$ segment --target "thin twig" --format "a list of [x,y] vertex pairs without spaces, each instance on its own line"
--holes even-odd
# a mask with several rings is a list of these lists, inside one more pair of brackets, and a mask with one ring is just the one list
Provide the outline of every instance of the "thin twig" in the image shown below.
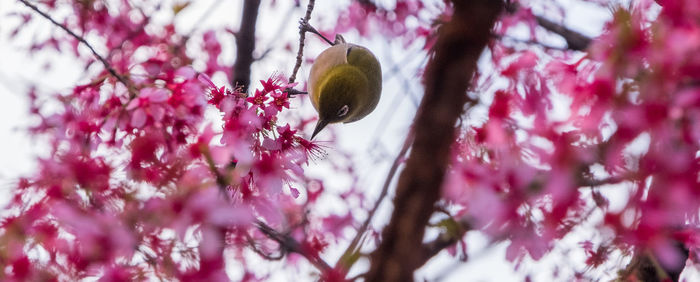
[[212,16],[210,15],[215,11],[216,11],[219,5],[223,1],[219,0],[217,0],[210,4],[210,5],[204,13],[200,15],[200,16],[197,20],[193,22],[195,24],[194,25],[191,29],[184,37],[190,38],[192,34],[193,34],[200,28],[203,26],[202,23]]
[[[392,67],[384,72],[382,75],[384,83],[386,83],[395,77],[399,77],[403,81],[401,95],[395,95],[391,103],[390,104],[392,108],[398,108],[406,100],[407,96],[413,103],[416,108],[417,108],[420,102],[415,95],[414,89],[409,85],[409,81],[400,71],[402,67],[404,67],[414,59],[421,56],[416,55],[422,51],[420,48],[417,52],[407,52],[408,54],[397,62],[392,59],[392,53],[387,53],[384,59],[388,59]],[[393,111],[387,111],[378,122],[373,134],[373,140],[368,147],[373,149],[374,148],[380,147],[379,141],[383,133],[385,133],[389,123],[398,115],[395,115]],[[423,60],[418,64],[421,65],[427,60],[428,56],[422,56]],[[387,150],[382,148],[378,148],[382,152]]]
[[[359,248],[358,244],[368,228],[376,212],[388,193],[389,187],[397,171],[413,141],[413,130],[410,130],[399,153],[397,155],[387,175],[380,194],[373,207],[369,212],[366,219],[358,230],[355,236],[341,257],[342,258],[346,258],[358,248]],[[336,264],[336,268],[338,268],[339,264],[344,261],[341,259]]]
[[273,256],[272,254],[268,254],[266,253],[257,246],[256,246],[254,241],[252,237],[250,235],[246,234],[246,240],[250,248],[257,254],[265,259],[270,260],[280,260],[284,257],[285,253],[284,251],[280,250],[279,254]]
[[[568,28],[560,24],[554,22],[542,16],[537,15],[533,15],[538,24],[549,31],[554,33],[562,37],[566,41],[567,45],[567,49],[572,50],[578,51],[582,51],[586,50],[592,41],[592,39],[578,32]],[[514,13],[521,7],[515,2],[510,2],[506,6],[506,11],[510,13]]]
[[253,58],[253,60],[257,62],[258,61],[262,60],[273,50],[271,46],[270,48],[265,49],[262,54]]
[[611,185],[618,184],[626,182],[640,181],[639,177],[633,173],[628,173],[618,176],[613,176],[608,178],[602,179],[590,179],[582,177],[577,181],[578,186],[583,187],[597,187],[605,185]]
[[214,161],[208,146],[206,145],[200,145],[199,150],[203,156],[211,172],[214,174],[217,185],[219,188],[221,193],[225,198],[228,202],[230,199],[227,189],[229,185],[230,180],[219,171]]
[[330,265],[317,255],[311,254],[303,250],[299,242],[298,242],[288,234],[283,234],[277,231],[273,228],[261,221],[257,220],[255,223],[259,230],[269,238],[277,242],[285,251],[292,252],[296,253],[304,257],[318,269],[322,272],[325,273],[331,270]]
[[469,223],[463,220],[456,221],[458,226],[458,230],[456,234],[450,234],[450,232],[446,232],[446,234],[441,234],[435,239],[431,241],[426,243],[422,245],[423,252],[420,258],[420,262],[419,262],[421,266],[428,262],[432,258],[443,250],[453,245],[461,240],[464,236],[470,229]]
[[546,29],[563,37],[567,43],[568,49],[578,51],[585,51],[588,47],[592,40],[586,36],[578,32],[572,30],[562,25],[556,23],[552,21],[541,16],[534,15],[539,25]]
[[285,89],[284,90],[285,93],[289,94],[290,97],[293,97],[293,95],[304,95],[309,93],[305,91],[300,91],[290,87],[289,87]]
[[130,85],[124,77],[117,73],[117,72],[106,59],[96,52],[96,50],[82,37],[71,30],[66,26],[58,22],[46,13],[42,11],[36,6],[26,0],[18,0],[22,3],[39,14],[43,17],[62,29],[77,40],[85,45],[92,53],[104,66],[112,76],[113,76],[128,88],[130,92],[132,91]]
[[505,35],[492,34],[492,37],[496,39],[504,40],[508,40],[517,43],[521,43],[529,45],[536,45],[541,47],[547,50],[566,51],[571,50],[570,48],[564,47],[558,47],[546,44],[539,41],[530,39],[530,40],[516,38],[511,36]]
[[[294,83],[296,79],[296,75],[298,71],[301,66],[303,54],[305,35],[306,31],[300,28],[299,35],[299,47],[296,58],[296,62],[292,73],[289,78],[289,84]],[[309,0],[305,16],[303,19],[306,22],[310,22],[311,14],[315,4],[315,0]]]
[[255,60],[256,61],[262,60],[265,56],[271,52],[277,44],[277,39],[282,37],[283,33],[285,29],[288,25],[294,10],[299,7],[295,6],[291,6],[287,12],[284,19],[280,23],[277,29],[272,37],[273,42],[269,44],[269,45],[262,54],[256,57]]
[[[259,220],[255,220],[255,224],[258,230],[264,234],[269,238],[275,241],[280,245],[281,251],[280,256],[284,256],[286,252],[296,253],[304,257],[320,271],[324,273],[332,269],[330,265],[317,255],[310,254],[303,249],[298,241],[289,235],[277,231],[273,228]],[[217,168],[211,156],[209,149],[203,146],[204,147],[200,147],[200,151],[204,156],[207,163],[216,180],[217,185],[228,202],[230,198],[226,188],[229,186],[230,180],[222,174]],[[265,258],[278,259],[276,256],[265,254],[249,242],[253,251]]]

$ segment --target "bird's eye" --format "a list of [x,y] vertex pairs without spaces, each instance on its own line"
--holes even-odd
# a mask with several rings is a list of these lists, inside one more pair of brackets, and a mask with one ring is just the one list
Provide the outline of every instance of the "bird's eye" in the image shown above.
[[348,57],[352,49],[352,47],[349,47],[347,50],[346,55],[346,59]]
[[349,106],[348,105],[344,105],[338,112],[337,115],[338,117],[342,117],[348,114],[349,110]]

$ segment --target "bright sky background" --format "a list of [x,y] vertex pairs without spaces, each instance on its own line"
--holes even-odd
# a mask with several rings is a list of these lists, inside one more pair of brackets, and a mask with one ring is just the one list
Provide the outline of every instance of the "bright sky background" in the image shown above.
[[[28,115],[28,107],[25,95],[29,81],[38,83],[40,92],[47,93],[66,90],[82,80],[80,69],[71,54],[41,53],[29,55],[18,49],[27,45],[29,34],[36,32],[46,34],[51,27],[50,23],[40,19],[35,20],[34,30],[15,40],[9,40],[7,35],[12,24],[5,24],[7,14],[12,11],[27,9],[13,0],[0,0],[0,13],[3,23],[0,27],[0,95],[3,99],[0,108],[0,195],[5,194],[13,188],[18,176],[28,175],[35,166],[34,156],[41,153],[43,146],[40,141],[32,140],[21,130],[33,122]],[[341,147],[353,153],[361,183],[371,201],[377,197],[391,162],[399,149],[423,91],[414,69],[423,62],[425,56],[419,53],[420,44],[405,49],[400,42],[388,42],[387,38],[359,39],[356,33],[343,34],[347,41],[366,46],[371,49],[380,60],[384,71],[384,92],[376,111],[361,121],[349,124],[331,126],[338,135]],[[418,280],[441,281],[505,281],[522,280],[524,275],[532,274],[535,281],[550,281],[550,277],[534,275],[554,265],[570,259],[582,261],[582,252],[563,253],[556,250],[538,263],[524,263],[518,271],[514,271],[512,265],[504,260],[506,243],[488,247],[486,238],[478,233],[468,232],[469,262],[462,263],[443,252],[416,274]],[[293,66],[294,56],[282,51],[286,42],[292,42],[294,51],[297,47],[297,21],[303,14],[303,9],[291,9],[291,1],[277,0],[279,6],[272,13],[265,2],[261,8],[257,28],[257,54],[268,48],[273,50],[266,59],[253,65],[253,88],[259,85],[256,81],[267,78],[274,70],[288,75]],[[227,26],[236,29],[239,24],[241,1],[199,0],[183,11],[176,25],[178,32],[187,33],[194,29],[199,32],[216,27]],[[581,1],[561,0],[571,12],[563,22],[567,26],[593,37],[601,33],[604,21],[609,18],[609,12],[589,4],[571,5]],[[350,1],[317,1],[311,23],[320,29],[330,29],[335,22],[334,10]],[[315,56],[325,48],[324,43],[310,33],[307,37],[306,56]],[[389,203],[385,201],[373,225],[378,226],[385,224],[391,211]],[[583,230],[567,238],[561,244],[577,248],[576,244],[589,233]],[[224,42],[224,54],[220,60],[231,63],[235,58],[231,42]],[[315,114],[307,101],[294,101],[292,105],[310,116]],[[297,81],[305,82],[310,68],[301,68]],[[288,273],[279,273],[270,280],[287,281],[291,278]],[[214,2],[220,2],[208,17],[199,19]],[[340,250],[327,253],[326,260],[335,261]],[[336,181],[330,188],[344,190],[346,183]],[[309,172],[324,175],[325,169],[312,167]],[[572,269],[560,269],[562,277],[570,277]],[[563,40],[552,36],[552,44],[563,46]],[[330,138],[330,132],[324,132],[316,138],[322,140]],[[217,84],[227,83],[225,77],[213,77]],[[48,59],[54,66],[46,72],[44,65]],[[334,210],[334,205],[329,203],[326,213]],[[0,205],[6,202],[6,197],[0,196]],[[584,265],[571,265],[581,271]],[[541,14],[552,14],[546,11],[535,11]],[[335,153],[331,147],[329,158]],[[390,75],[392,68],[399,71]],[[195,40],[191,44],[200,44]]]

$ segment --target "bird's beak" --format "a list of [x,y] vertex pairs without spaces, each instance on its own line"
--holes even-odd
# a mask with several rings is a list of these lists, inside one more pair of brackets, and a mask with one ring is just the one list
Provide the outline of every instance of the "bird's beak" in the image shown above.
[[320,118],[318,120],[311,138],[313,140],[314,137],[324,128],[328,125],[328,121],[326,119]]

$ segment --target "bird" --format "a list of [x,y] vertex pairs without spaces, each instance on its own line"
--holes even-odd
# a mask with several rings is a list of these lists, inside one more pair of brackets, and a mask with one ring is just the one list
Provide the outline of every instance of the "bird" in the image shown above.
[[335,41],[317,57],[312,66],[309,75],[307,88],[311,102],[319,116],[311,138],[312,139],[329,124],[342,122],[349,123],[362,119],[375,109],[380,99],[382,87],[382,75],[380,63],[370,50],[362,46],[346,42],[342,35],[336,35]]

